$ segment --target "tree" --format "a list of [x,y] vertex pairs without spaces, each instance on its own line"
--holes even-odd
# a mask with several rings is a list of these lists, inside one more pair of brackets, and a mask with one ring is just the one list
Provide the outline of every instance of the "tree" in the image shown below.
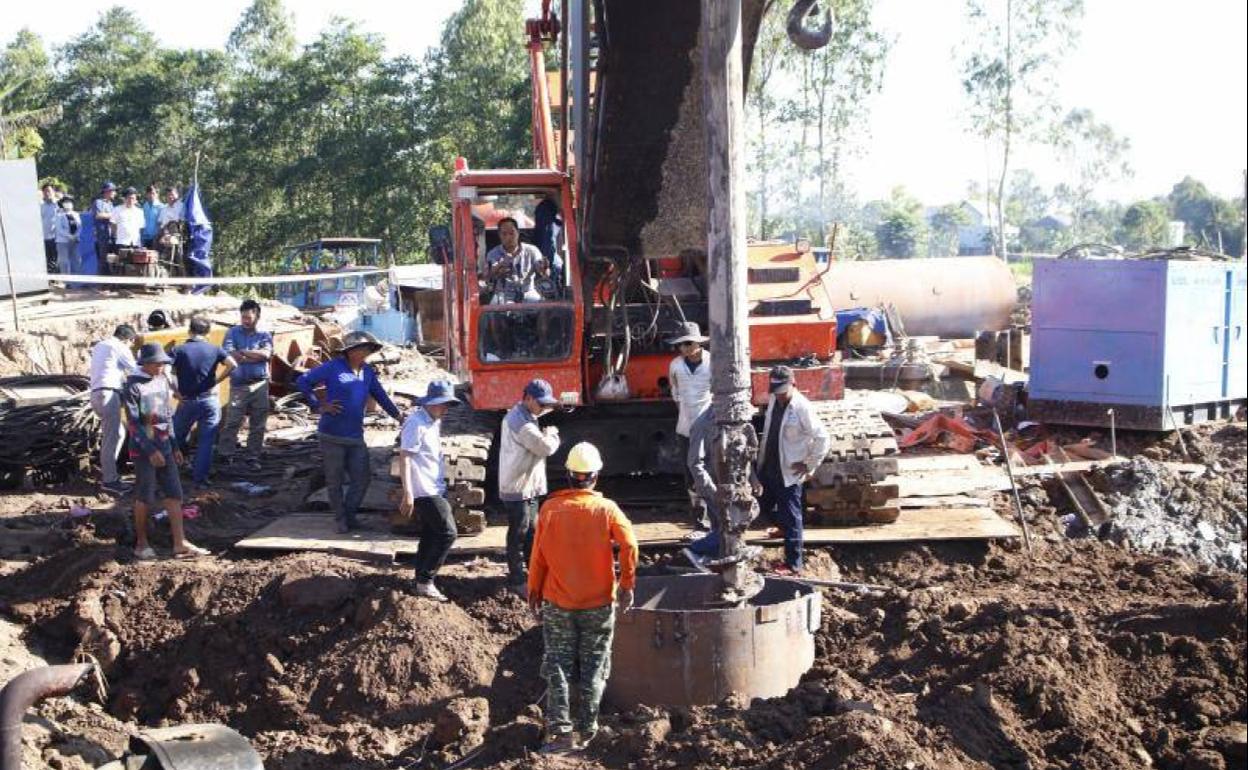
[[888,257],[907,258],[916,256],[918,245],[926,240],[926,228],[923,220],[922,205],[899,187],[893,190],[889,200],[883,204],[879,221],[875,228],[875,235],[881,255]]
[[1092,112],[1085,109],[1074,109],[1069,112],[1061,122],[1054,127],[1054,143],[1067,165],[1070,182],[1062,187],[1063,193],[1061,199],[1069,211],[1074,228],[1073,239],[1077,242],[1085,237],[1082,229],[1085,213],[1097,188],[1103,184],[1131,176],[1133,172],[1125,157],[1130,147],[1130,141],[1117,135],[1108,124],[1097,122]]
[[956,256],[959,251],[959,232],[960,228],[970,223],[970,218],[964,207],[960,204],[947,204],[936,209],[929,218],[930,236],[928,243],[928,256],[932,257],[949,256]]
[[21,29],[0,54],[0,159],[11,158],[32,157],[42,150],[45,142],[38,130],[58,120],[62,112],[58,104],[47,104],[47,93],[52,74],[49,60],[41,39],[28,29]]
[[1173,218],[1184,222],[1187,242],[1192,245],[1221,251],[1241,257],[1244,222],[1243,201],[1228,201],[1210,192],[1203,183],[1189,176],[1174,185],[1167,198]]
[[293,18],[280,0],[253,0],[229,36],[226,48],[236,67],[250,73],[271,72],[292,58],[296,49],[293,27]]
[[[466,157],[472,166],[490,168],[523,166],[531,161],[531,113],[528,59],[524,31],[524,0],[465,0],[463,6],[446,21],[439,48],[428,54],[423,69],[421,101],[428,111],[428,122],[437,136],[445,141],[454,153]],[[449,167],[453,156],[446,158]]]
[[1117,238],[1118,243],[1131,250],[1139,252],[1168,245],[1170,217],[1164,202],[1157,200],[1144,200],[1131,204],[1123,215]]
[[962,62],[963,86],[971,105],[969,113],[970,127],[987,141],[999,143],[1001,153],[996,182],[996,210],[997,254],[1006,255],[1004,201],[1012,151],[1016,142],[1029,136],[1052,110],[1053,70],[1060,57],[1075,40],[1083,10],[1083,0],[1006,0],[1002,3],[985,0],[966,0],[970,35],[965,47],[968,52]]

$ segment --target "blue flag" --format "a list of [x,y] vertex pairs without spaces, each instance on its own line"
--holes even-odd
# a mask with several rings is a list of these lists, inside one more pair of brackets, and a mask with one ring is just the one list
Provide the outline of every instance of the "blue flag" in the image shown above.
[[[185,207],[185,215],[189,236],[185,258],[192,277],[211,277],[213,273],[211,258],[211,248],[213,237],[212,226],[202,202],[198,185],[193,183],[187,192]],[[198,294],[206,290],[208,286],[196,286],[193,291]]]

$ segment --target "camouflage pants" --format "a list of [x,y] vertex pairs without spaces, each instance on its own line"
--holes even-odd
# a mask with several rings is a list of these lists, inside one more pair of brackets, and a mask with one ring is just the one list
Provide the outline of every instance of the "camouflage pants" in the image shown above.
[[574,672],[579,668],[579,678],[576,683],[577,705],[575,729],[583,733],[596,731],[601,698],[610,673],[611,651],[614,628],[614,605],[582,610],[565,610],[546,602],[543,608],[543,636],[545,651],[540,671],[548,683],[546,719],[548,733],[554,734],[570,732],[574,726],[570,714],[570,698]]

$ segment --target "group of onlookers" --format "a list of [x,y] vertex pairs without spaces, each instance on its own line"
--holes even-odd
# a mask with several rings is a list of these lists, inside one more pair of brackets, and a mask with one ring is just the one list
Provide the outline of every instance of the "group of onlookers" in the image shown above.
[[169,227],[185,220],[185,207],[176,186],[165,187],[163,203],[157,185],[147,185],[142,205],[138,201],[138,190],[128,186],[119,192],[116,183],[109,181],[103,184],[98,195],[83,212],[76,211],[76,200],[54,184],[44,184],[41,189],[40,214],[48,271],[63,274],[81,275],[83,266],[81,248],[87,248],[82,242],[83,215],[89,217],[93,244],[92,248],[97,260],[97,272],[107,273],[107,255],[121,248],[137,248],[160,249],[163,235]]

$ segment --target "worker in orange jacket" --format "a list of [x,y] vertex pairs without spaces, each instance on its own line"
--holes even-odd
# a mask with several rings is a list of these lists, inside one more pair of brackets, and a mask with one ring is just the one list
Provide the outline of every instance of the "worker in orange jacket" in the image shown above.
[[[596,734],[600,702],[609,674],[616,604],[623,613],[632,608],[638,548],[631,524],[619,507],[594,489],[604,463],[596,447],[584,441],[571,448],[565,464],[570,488],[553,492],[539,511],[527,583],[529,607],[541,611],[545,650],[541,670],[548,683],[546,723],[549,740],[541,750],[546,753],[562,753],[585,747]],[[579,662],[580,678],[577,688],[579,699],[575,724],[570,716],[570,682]],[[620,546],[618,597],[613,544]]]

